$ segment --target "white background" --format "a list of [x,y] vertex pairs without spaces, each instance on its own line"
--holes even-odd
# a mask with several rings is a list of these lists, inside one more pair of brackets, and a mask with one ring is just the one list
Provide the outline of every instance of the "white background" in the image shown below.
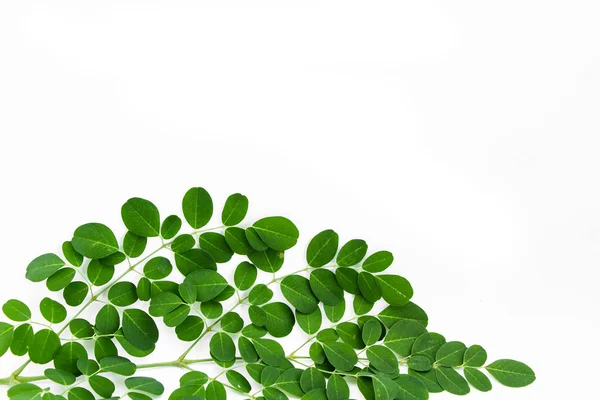
[[[537,372],[538,381],[527,389],[496,388],[489,394],[471,393],[471,399],[589,398],[590,383],[597,377],[600,238],[599,133],[600,79],[600,7],[596,1],[396,1],[392,2],[240,1],[65,1],[41,2],[0,1],[0,166],[3,194],[0,198],[2,258],[1,302],[16,296],[34,305],[47,293],[44,286],[24,280],[25,265],[37,255],[56,250],[82,222],[101,221],[124,233],[118,210],[127,197],[138,196],[153,200],[165,214],[179,211],[181,195],[191,186],[203,186],[212,193],[218,209],[228,194],[241,191],[251,199],[251,218],[281,214],[294,220],[302,232],[300,245],[287,259],[288,272],[303,266],[303,248],[314,233],[332,227],[345,239],[364,237],[372,250],[389,249],[397,256],[392,271],[410,278],[416,292],[414,300],[429,312],[431,330],[442,332],[449,339],[485,345],[491,359],[513,358],[527,362]],[[16,363],[7,356],[0,364],[0,376],[6,376]],[[181,372],[165,369],[156,373],[174,383]]]

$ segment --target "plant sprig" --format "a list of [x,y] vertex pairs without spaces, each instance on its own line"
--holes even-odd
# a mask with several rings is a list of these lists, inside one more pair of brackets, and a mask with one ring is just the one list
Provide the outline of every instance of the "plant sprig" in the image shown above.
[[[236,392],[252,399],[279,400],[296,397],[306,400],[347,400],[350,395],[349,382],[356,382],[361,393],[368,400],[428,400],[429,394],[445,391],[458,395],[493,389],[489,375],[508,387],[524,387],[535,381],[535,373],[522,362],[504,359],[487,364],[487,353],[483,347],[445,339],[441,334],[427,331],[428,315],[412,301],[413,289],[407,278],[385,272],[395,260],[390,251],[368,252],[367,242],[355,238],[340,246],[338,233],[328,228],[310,239],[306,252],[306,266],[290,273],[281,273],[287,251],[298,243],[299,231],[293,222],[282,216],[265,217],[245,227],[240,226],[248,211],[248,198],[238,193],[229,196],[222,210],[220,227],[206,228],[214,213],[212,198],[204,188],[191,188],[182,199],[182,213],[191,230],[182,234],[183,220],[175,214],[161,220],[158,208],[148,200],[133,197],[124,204],[120,212],[127,231],[120,242],[108,226],[95,222],[81,225],[62,246],[62,255],[47,253],[35,258],[27,267],[26,278],[34,282],[45,282],[49,291],[63,294],[60,300],[45,296],[38,305],[45,322],[32,320],[31,308],[17,299],[8,300],[1,309],[12,323],[0,322],[0,357],[9,351],[25,361],[0,383],[7,386],[10,400],[92,400],[96,398],[147,400],[163,396],[165,388],[157,379],[137,375],[143,369],[172,367],[184,370],[177,389],[168,395],[169,400],[225,400],[228,392]],[[189,342],[188,348],[174,360],[146,363],[138,362],[155,351],[159,337],[158,320],[175,332],[169,339]],[[287,354],[278,340],[287,337],[297,326],[308,336],[301,345]],[[49,365],[41,376],[24,376],[24,372],[30,364]],[[222,275],[235,255],[248,258],[235,266],[232,280]],[[194,367],[209,363],[218,365],[222,371],[212,377]],[[92,304],[102,306],[91,321],[82,317]],[[209,351],[210,358],[193,358],[200,345]],[[117,376],[123,377],[126,391],[117,395]],[[261,273],[273,276],[266,284],[257,282]],[[272,300],[277,286],[286,302]],[[150,251],[148,244],[155,237],[161,243]],[[377,303],[388,305],[377,313],[373,312]],[[343,320],[347,308],[354,312],[351,318]],[[67,307],[75,312],[69,320]],[[72,338],[63,337],[68,328]]]

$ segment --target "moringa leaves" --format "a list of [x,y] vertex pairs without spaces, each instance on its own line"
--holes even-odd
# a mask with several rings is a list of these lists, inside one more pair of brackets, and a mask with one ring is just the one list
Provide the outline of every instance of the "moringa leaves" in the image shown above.
[[39,282],[43,281],[51,276],[64,266],[65,262],[61,258],[54,254],[48,253],[35,258],[27,267],[26,278],[33,282]]
[[325,230],[316,235],[310,242],[307,249],[306,256],[307,264],[312,267],[320,267],[324,266],[334,259],[336,253],[337,253],[339,242],[339,236],[334,230]]
[[268,217],[257,221],[253,225],[254,230],[256,231],[264,243],[270,248],[276,251],[284,251],[289,249],[295,245],[299,236],[299,232],[296,226],[288,219],[284,217]]
[[506,386],[518,388],[527,386],[534,382],[536,378],[535,374],[530,367],[521,362],[507,359],[498,360],[485,367],[485,368],[497,381]]
[[141,198],[131,198],[121,207],[121,216],[125,225],[130,232],[142,237],[155,237],[160,235],[160,217],[158,209],[152,202]]
[[204,188],[196,187],[189,190],[185,195],[182,202],[182,208],[185,219],[192,228],[197,229],[201,228],[207,224],[211,218],[213,213],[213,205],[212,198]]
[[76,251],[86,257],[92,259],[98,259],[106,257],[120,250],[116,237],[113,232],[105,225],[98,223],[88,223],[77,228],[74,233],[71,243]]
[[242,194],[236,193],[229,196],[226,201],[223,209],[221,217],[223,225],[228,226],[233,226],[239,224],[244,218],[248,210],[248,198]]

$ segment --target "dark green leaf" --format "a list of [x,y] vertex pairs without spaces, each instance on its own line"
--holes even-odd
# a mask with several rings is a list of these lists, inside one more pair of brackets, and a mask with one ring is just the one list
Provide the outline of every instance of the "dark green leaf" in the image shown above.
[[341,340],[356,349],[361,349],[366,346],[362,340],[362,333],[358,325],[354,323],[349,322],[345,322],[337,325],[336,330]]
[[382,328],[381,323],[375,320],[368,320],[362,328],[362,338],[365,345],[370,346],[376,343],[380,339],[382,332]]
[[311,289],[309,280],[299,275],[288,275],[281,281],[280,286],[282,293],[289,303],[302,313],[311,313],[318,307],[319,301],[313,293]]
[[485,367],[488,372],[499,382],[504,385],[510,387],[524,387],[534,382],[536,378],[534,371],[530,367],[523,363],[517,361],[506,359],[498,360]]
[[68,400],[94,400],[95,398],[94,396],[91,392],[86,389],[80,387],[77,387],[70,389],[68,395]]
[[150,350],[158,340],[158,330],[156,325],[152,318],[143,311],[136,309],[128,309],[123,312],[123,332],[124,336],[132,345],[141,350]]
[[263,311],[267,314],[267,321],[265,325],[268,332],[274,337],[279,338],[289,335],[292,330],[295,323],[294,315],[291,309],[285,303],[279,302],[275,302],[267,304],[263,307]]
[[296,311],[296,319],[301,329],[308,334],[312,335],[318,332],[321,326],[322,322],[322,314],[320,308],[317,307],[313,312],[309,314],[304,314]]
[[426,355],[421,355],[417,354],[412,356],[407,360],[408,367],[416,371],[422,372],[426,372],[432,369],[432,361],[430,357]]
[[56,369],[69,372],[77,376],[80,375],[77,365],[78,360],[81,358],[87,359],[88,355],[87,351],[79,342],[69,342],[62,345],[57,351],[54,356],[54,365]]
[[372,366],[379,371],[388,374],[396,374],[399,369],[398,365],[398,361],[396,357],[393,352],[386,347],[378,345],[376,345],[367,349],[367,357]]
[[459,395],[465,395],[470,392],[470,388],[468,384],[462,376],[452,368],[448,367],[441,366],[435,369],[436,377],[438,382],[442,388],[452,394]]
[[250,340],[242,336],[240,336],[238,340],[238,348],[241,356],[245,363],[253,363],[258,361],[258,354],[254,346]]
[[353,369],[358,360],[355,352],[351,346],[345,343],[335,342],[325,342],[323,345],[324,350],[328,360],[337,370],[345,371],[349,371]]
[[338,340],[339,336],[335,328],[327,328],[318,332],[317,336],[316,334],[316,339],[321,342],[334,342]]
[[268,246],[260,237],[257,231],[252,227],[248,227],[245,231],[246,238],[248,242],[253,249],[257,251],[265,251],[268,247]]
[[213,380],[207,385],[206,390],[206,399],[215,400],[226,400],[226,391],[224,387],[220,382]]
[[403,306],[389,306],[379,313],[378,317],[388,329],[400,320],[412,320],[420,324],[426,328],[428,324],[428,319],[427,315],[420,307],[413,303],[410,302]]
[[281,345],[277,342],[273,340],[269,339],[253,339],[252,342],[260,358],[264,363],[268,365],[277,367],[285,364],[286,360],[284,351]]
[[382,289],[378,280],[373,274],[366,272],[360,272],[358,278],[358,285],[361,293],[364,298],[373,303],[374,303],[380,299],[382,295]]
[[321,388],[317,388],[310,391],[305,394],[301,397],[301,400],[328,400],[327,397],[327,393],[325,389]]
[[88,278],[93,285],[98,286],[102,286],[106,284],[111,280],[114,275],[114,266],[110,266],[104,264],[98,260],[92,260],[89,264],[87,270],[87,274]]
[[169,396],[169,400],[201,400],[205,399],[205,390],[204,386],[196,385],[187,385],[181,387],[177,389]]
[[69,324],[70,331],[74,337],[82,339],[85,338],[91,338],[94,334],[94,330],[92,325],[86,319],[77,318],[72,320]]
[[100,369],[99,365],[96,361],[83,358],[77,360],[77,366],[79,371],[83,374],[87,376],[89,376],[95,374]]
[[358,277],[359,273],[354,269],[347,267],[338,267],[335,272],[337,281],[340,286],[344,290],[349,293],[354,294],[360,294],[360,289],[358,283]]
[[446,341],[444,337],[437,333],[429,332],[425,332],[417,338],[413,346],[412,351],[412,355],[419,354],[426,355],[432,359],[435,359],[437,352]]
[[63,254],[68,262],[73,266],[78,267],[82,265],[83,261],[83,256],[75,250],[71,242],[69,241],[65,241],[62,246],[62,250]]
[[[12,399],[17,398],[20,400],[39,400],[39,397],[33,397],[36,395],[41,393],[42,389],[34,384],[26,383],[22,383],[14,386],[8,389],[7,393],[8,397]],[[31,395],[31,398],[26,396]]]
[[253,287],[249,294],[248,299],[249,302],[254,305],[260,305],[270,301],[273,296],[273,291],[264,284],[258,284]]
[[227,262],[231,259],[233,255],[233,251],[229,246],[224,236],[218,233],[212,232],[205,232],[199,236],[199,241],[200,247],[211,254],[214,260],[218,263],[223,263]]
[[385,301],[392,306],[404,306],[409,302],[413,295],[413,289],[409,282],[403,277],[396,275],[377,275],[381,289],[381,293]]
[[248,257],[253,264],[258,268],[265,272],[274,273],[278,271],[283,266],[284,260],[284,253],[269,248],[264,251],[255,251],[249,254]]
[[154,345],[147,349],[140,349],[127,340],[124,335],[122,329],[119,329],[114,336],[117,341],[124,350],[131,356],[140,358],[145,357],[154,352],[156,346]]
[[372,254],[363,262],[362,267],[363,270],[373,273],[381,272],[387,269],[392,263],[394,258],[392,253],[388,251],[379,251]]
[[326,385],[325,378],[321,371],[314,367],[306,369],[302,374],[300,380],[300,384],[305,393],[307,393],[315,389],[325,389]]
[[151,296],[151,283],[147,278],[143,277],[138,281],[138,283],[136,289],[136,293],[140,301],[146,301],[150,300]]
[[256,280],[257,276],[257,271],[256,267],[252,264],[248,262],[241,262],[236,268],[234,275],[234,280],[236,287],[240,290],[247,290],[251,288],[254,284]]
[[449,367],[457,367],[463,364],[464,355],[466,351],[466,347],[463,343],[456,341],[452,341],[442,345],[436,354],[436,364]]
[[76,272],[73,268],[62,268],[47,279],[46,285],[49,290],[54,292],[62,290],[70,283],[71,283],[74,277]]
[[190,312],[190,306],[186,304],[183,304],[172,311],[165,315],[163,320],[166,326],[171,327],[175,327],[182,323],[186,319]]
[[373,308],[374,304],[374,303],[366,299],[361,295],[355,295],[354,297],[353,304],[353,308],[356,315],[363,315],[368,313]]
[[280,375],[279,369],[275,367],[270,366],[266,366],[262,371],[261,374],[260,383],[265,387],[267,387],[273,385],[279,377]]
[[234,253],[242,255],[247,255],[254,250],[248,241],[246,234],[244,229],[236,227],[231,227],[226,229],[224,234],[226,242]]
[[146,237],[154,237],[159,236],[160,228],[160,218],[158,209],[153,203],[147,200],[139,198],[131,198],[121,207],[121,215],[124,223],[128,230],[139,236]]
[[192,284],[196,288],[197,294],[197,301],[205,302],[214,298],[222,292],[227,285],[227,281],[218,272],[208,269],[201,269],[191,273],[185,278],[185,282]]
[[153,281],[150,286],[150,297],[153,298],[161,294],[162,293],[166,292],[177,295],[179,294],[179,286],[176,282],[170,281]]
[[76,251],[88,258],[93,259],[98,259],[106,257],[120,250],[119,248],[117,240],[113,232],[105,225],[98,223],[88,223],[77,228],[74,233],[74,236],[71,242]]
[[382,400],[391,400],[395,398],[399,393],[399,389],[397,384],[389,378],[379,375],[373,376],[373,385],[374,393],[376,398]]
[[209,222],[213,213],[213,203],[210,195],[204,188],[196,187],[187,191],[182,202],[182,208],[185,219],[192,228],[197,229],[201,228]]
[[120,252],[116,252],[106,257],[99,259],[100,262],[106,265],[113,266],[117,265],[121,263],[127,259],[127,257],[124,253]]
[[417,378],[413,376],[405,374],[401,374],[396,378],[394,380],[398,387],[398,391],[396,399],[401,400],[425,400],[429,399],[429,393],[426,386]]
[[337,256],[336,261],[337,265],[343,267],[347,267],[356,265],[365,257],[368,247],[365,241],[360,239],[353,239],[344,244],[340,250]]
[[[29,324],[23,324],[14,329],[14,333],[10,347],[12,353],[17,356],[22,356],[27,354],[33,342],[34,335],[32,326]],[[0,356],[2,356],[2,345],[3,341],[2,334],[2,328],[0,327]],[[8,336],[3,339],[8,341]],[[0,326],[3,324],[0,322]]]
[[101,308],[96,317],[95,322],[95,326],[99,333],[104,334],[112,334],[116,332],[119,328],[120,324],[120,319],[119,314],[117,310],[114,306],[107,304]]
[[169,292],[163,292],[156,296],[151,299],[150,305],[148,310],[149,314],[155,317],[159,317],[164,316],[178,307],[183,304],[182,300],[179,296]]
[[107,337],[98,337],[94,344],[94,357],[98,360],[111,356],[115,356],[119,353],[115,345],[111,339]]
[[158,256],[153,258],[146,263],[144,267],[144,274],[148,279],[158,280],[166,278],[171,272],[173,268],[170,260],[162,256]]
[[100,360],[100,366],[102,371],[107,372],[111,372],[116,374],[125,376],[129,376],[133,375],[136,371],[136,365],[127,359],[119,356],[110,356],[104,358]]
[[31,281],[36,282],[41,282],[48,278],[64,266],[65,262],[61,258],[54,254],[48,253],[35,258],[27,267],[26,278]]
[[147,244],[147,238],[140,236],[128,231],[125,235],[123,241],[123,250],[126,255],[132,258],[136,258],[143,254]]
[[167,240],[172,239],[178,233],[181,228],[182,224],[182,220],[176,215],[171,215],[166,217],[161,226],[161,237]]
[[299,232],[296,226],[288,219],[284,217],[267,217],[254,222],[253,227],[256,231],[264,243],[270,248],[277,251],[284,251],[289,249],[295,245],[299,236]]
[[204,250],[200,249],[192,249],[182,253],[175,253],[175,262],[178,269],[183,275],[188,275],[195,271],[204,269],[217,270],[216,263],[210,254]]
[[312,360],[315,364],[322,364],[326,361],[326,357],[325,352],[322,345],[318,342],[314,342],[310,347],[309,351],[309,355]]
[[15,299],[8,300],[3,306],[2,309],[4,313],[10,320],[18,322],[28,321],[31,317],[31,312],[28,306],[24,303],[20,301]]
[[489,392],[492,388],[492,384],[489,378],[484,374],[480,371],[474,368],[464,368],[464,374],[466,379],[469,384],[478,390],[484,392]]
[[225,362],[233,360],[235,357],[235,345],[233,341],[230,336],[222,332],[218,332],[211,337],[210,344],[210,351],[213,357],[215,357],[217,360]]
[[220,294],[217,295],[213,300],[213,301],[222,302],[227,300],[232,297],[235,293],[237,291],[232,286],[228,285],[227,285]]
[[276,383],[278,387],[294,396],[299,397],[303,396],[304,392],[300,385],[300,379],[303,371],[299,369],[295,368],[289,368],[282,373],[278,379]]
[[170,249],[175,253],[184,253],[194,248],[196,242],[195,237],[190,234],[183,234],[175,238],[171,244]]
[[433,393],[439,393],[445,391],[439,384],[437,380],[436,373],[434,369],[432,369],[426,372],[418,372],[409,368],[408,373],[412,376],[414,376],[420,380],[427,388],[428,392]]
[[307,264],[312,267],[321,267],[329,263],[334,258],[338,248],[339,240],[338,234],[332,230],[325,230],[316,235],[310,242],[308,246],[306,256]]
[[190,342],[195,340],[199,337],[202,332],[204,328],[204,320],[197,316],[188,316],[182,323],[177,326],[175,330],[178,338],[183,341]]
[[7,352],[11,345],[12,339],[13,341],[14,328],[12,325],[2,322],[0,322],[0,357],[3,356]]
[[208,376],[204,373],[200,371],[190,371],[182,376],[180,379],[180,386],[197,385],[203,386],[209,381]]
[[251,390],[251,386],[247,379],[243,375],[238,372],[233,370],[226,371],[226,377],[230,384],[234,387],[240,391],[244,393],[249,393]]
[[319,269],[311,272],[310,277],[310,286],[312,291],[318,299],[326,305],[334,306],[345,300],[344,299],[344,293],[342,288],[338,284],[334,274],[330,271],[325,269]]
[[40,303],[40,311],[42,315],[45,319],[51,323],[58,323],[62,322],[66,319],[67,313],[66,308],[61,304],[49,298],[44,298]]
[[[34,339],[29,351],[29,356],[32,362],[39,364],[45,364],[51,361],[60,347],[60,340],[55,332],[48,329],[44,329],[39,331],[34,335]],[[0,337],[2,337],[3,328],[0,325]],[[0,344],[0,354],[4,346]],[[0,338],[0,343],[3,341]],[[11,328],[11,334],[12,332],[12,326]]]
[[487,352],[482,346],[478,345],[471,345],[466,351],[464,355],[463,365],[471,367],[480,367],[484,365],[487,360]]
[[412,346],[416,339],[425,332],[425,328],[417,322],[410,320],[401,320],[392,326],[388,332],[384,341],[385,345],[398,354],[403,357],[410,355]]
[[94,375],[89,378],[88,382],[93,391],[103,398],[107,398],[111,397],[115,390],[115,385],[109,379],[99,375]]
[[243,220],[246,215],[248,208],[248,198],[242,194],[236,193],[229,196],[226,201],[223,209],[221,218],[224,226],[231,226],[239,224]]
[[350,392],[349,387],[345,380],[342,376],[338,375],[332,375],[327,382],[327,400],[346,400],[350,398]]
[[76,376],[69,372],[56,369],[46,369],[43,374],[50,380],[61,385],[65,386],[73,384],[76,380]]
[[110,302],[117,306],[124,307],[129,306],[136,302],[138,299],[136,286],[130,282],[119,282],[111,286],[108,292],[108,298]]
[[244,322],[238,313],[234,312],[227,312],[222,318],[220,324],[223,331],[230,333],[235,333],[239,332],[243,328]]
[[192,283],[188,281],[184,281],[183,283],[179,285],[179,294],[184,301],[189,304],[192,304],[196,302],[197,296],[197,292],[196,288]]

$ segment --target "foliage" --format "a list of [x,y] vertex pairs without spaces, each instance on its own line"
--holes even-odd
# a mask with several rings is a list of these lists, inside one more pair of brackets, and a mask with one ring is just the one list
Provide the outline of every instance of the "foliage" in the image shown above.
[[[472,390],[491,391],[491,378],[508,387],[524,387],[535,381],[535,374],[527,365],[513,360],[498,360],[487,364],[487,352],[482,346],[447,340],[441,334],[427,331],[428,315],[412,301],[413,288],[406,278],[386,272],[395,259],[390,251],[378,250],[369,255],[366,241],[353,238],[340,246],[339,234],[328,228],[309,240],[304,268],[290,273],[281,273],[286,251],[296,245],[300,235],[295,223],[282,216],[263,217],[251,225],[240,226],[248,211],[248,197],[236,193],[227,198],[221,213],[221,227],[205,228],[213,216],[213,200],[205,188],[190,188],[181,201],[183,218],[172,214],[161,220],[159,210],[151,201],[132,197],[121,208],[121,217],[127,230],[121,240],[104,224],[93,222],[76,227],[72,238],[62,244],[62,254],[46,253],[32,260],[26,270],[26,278],[33,282],[45,282],[48,289],[63,296],[43,297],[38,308],[45,322],[32,320],[31,307],[16,299],[7,300],[1,309],[10,322],[0,322],[0,357],[8,352],[25,359],[22,365],[0,383],[10,386],[7,396],[13,400],[91,400],[98,398],[145,400],[161,397],[166,390],[161,382],[138,373],[141,369],[173,367],[185,370],[177,389],[168,395],[169,400],[225,399],[229,390],[253,399],[282,400],[289,398],[343,400],[350,398],[349,383],[356,383],[365,399],[426,400],[430,394],[444,391],[461,396]],[[159,344],[159,324],[163,324],[175,333],[169,339],[189,342],[188,349],[175,360],[144,364],[139,361],[153,353]],[[297,325],[308,337],[302,345],[287,355],[279,340],[288,336]],[[212,378],[192,366],[213,362],[223,370]],[[31,377],[22,375],[30,363],[45,365],[44,375]],[[82,313],[93,304],[100,303],[99,311],[88,321]],[[211,358],[195,359],[191,355],[202,347],[208,350]],[[278,285],[285,302],[271,300]],[[181,232],[184,219],[192,229]],[[385,304],[378,313],[372,312],[375,305]],[[349,320],[342,320],[348,309],[353,315]],[[224,266],[236,257],[236,267]],[[124,387],[126,392],[116,394],[117,387]]]

